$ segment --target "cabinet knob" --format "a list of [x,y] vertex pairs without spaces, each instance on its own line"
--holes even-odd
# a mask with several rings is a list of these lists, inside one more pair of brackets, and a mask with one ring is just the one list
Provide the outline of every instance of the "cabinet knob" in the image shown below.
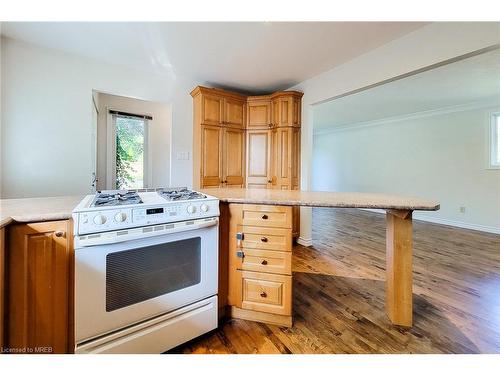
[[262,237],[261,240],[263,242],[268,242],[268,238],[266,237]]
[[267,260],[262,260],[261,264],[263,265],[267,265],[268,264]]
[[54,234],[56,237],[63,237],[65,233],[64,231],[55,231]]
[[272,180],[268,180],[268,183],[272,183]]
[[262,214],[262,219],[265,220],[269,219],[268,218],[268,215],[264,214],[263,216]]
[[262,292],[261,294],[260,292],[260,296],[263,298],[266,298],[267,297],[267,293],[266,292]]

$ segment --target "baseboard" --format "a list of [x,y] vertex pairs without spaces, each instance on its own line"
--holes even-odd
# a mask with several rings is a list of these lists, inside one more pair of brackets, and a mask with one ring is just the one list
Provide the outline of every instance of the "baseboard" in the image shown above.
[[[417,211],[413,211],[413,219],[415,220],[439,224],[461,228],[475,230],[490,233],[496,234],[500,234],[500,228],[498,227],[481,225],[446,219],[435,217],[431,217],[424,215]],[[376,213],[385,214],[385,210],[373,209],[360,209],[362,210]]]
[[306,238],[300,237],[297,239],[297,243],[303,246],[308,247],[312,246],[313,243],[312,238],[304,239]]

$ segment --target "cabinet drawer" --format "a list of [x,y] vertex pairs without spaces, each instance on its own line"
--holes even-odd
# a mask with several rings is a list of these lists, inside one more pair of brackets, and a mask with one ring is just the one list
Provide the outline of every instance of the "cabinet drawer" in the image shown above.
[[251,310],[284,315],[291,315],[291,276],[268,274],[255,272],[239,271],[241,278],[241,308]]
[[244,248],[240,250],[245,254],[242,258],[238,258],[239,260],[238,268],[242,270],[280,274],[291,275],[291,259],[292,255],[291,252],[285,252]]
[[292,228],[292,207],[280,206],[258,205],[243,205],[242,212],[242,224],[244,225],[259,226],[281,228]]
[[268,250],[283,251],[290,252],[292,248],[292,236],[291,229],[271,228],[244,226],[237,226],[237,232],[241,234],[242,240],[239,240],[238,248],[244,248],[259,249]]

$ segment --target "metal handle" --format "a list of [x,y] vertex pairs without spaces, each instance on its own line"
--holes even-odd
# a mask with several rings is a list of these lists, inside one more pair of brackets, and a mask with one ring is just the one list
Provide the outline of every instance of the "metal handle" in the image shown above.
[[262,292],[261,294],[260,292],[260,296],[263,298],[266,298],[267,296],[266,292]]
[[267,265],[268,264],[267,260],[262,260],[261,264],[263,265]]
[[266,214],[262,215],[262,219],[267,220],[268,219],[268,215],[264,215]]
[[65,233],[64,231],[55,231],[54,234],[56,237],[63,237]]
[[263,242],[268,242],[268,238],[264,237],[262,237],[261,240]]

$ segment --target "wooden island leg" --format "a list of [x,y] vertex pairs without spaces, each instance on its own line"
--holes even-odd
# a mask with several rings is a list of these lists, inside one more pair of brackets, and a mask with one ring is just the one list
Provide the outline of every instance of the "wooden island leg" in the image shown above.
[[386,310],[389,318],[393,324],[402,326],[411,327],[412,323],[413,308],[412,291],[412,211],[408,210],[386,210],[387,225],[386,232]]

